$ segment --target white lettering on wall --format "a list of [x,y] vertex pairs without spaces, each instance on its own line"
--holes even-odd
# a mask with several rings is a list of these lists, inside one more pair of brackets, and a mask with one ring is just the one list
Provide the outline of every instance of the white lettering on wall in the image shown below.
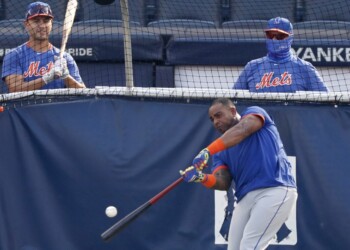
[[338,57],[339,61],[343,62],[344,60],[341,55],[341,54],[344,49],[345,48],[338,48],[340,49],[334,48],[333,49],[333,54],[332,52],[333,56],[333,61],[336,62]]
[[93,56],[93,49],[91,48],[68,48],[67,51],[70,55],[75,56]]
[[323,48],[317,48],[317,61],[322,61],[323,58],[326,62],[331,62],[332,58],[331,57],[331,48],[327,48],[327,52],[326,50],[325,52]]
[[334,48],[336,47],[329,47],[325,48],[321,47],[314,48],[310,47],[301,47],[297,49],[298,50],[292,49],[292,50],[294,54],[304,60],[310,61],[313,62],[350,62],[350,48],[346,47]]

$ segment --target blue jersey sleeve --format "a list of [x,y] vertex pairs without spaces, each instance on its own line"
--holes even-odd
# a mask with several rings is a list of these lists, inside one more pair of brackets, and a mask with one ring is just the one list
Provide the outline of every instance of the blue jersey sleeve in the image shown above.
[[212,162],[210,170],[212,172],[214,172],[216,168],[220,167],[221,166],[226,166],[227,164],[219,157],[220,153],[216,153],[218,154],[214,154],[212,160]]
[[328,90],[324,83],[322,78],[317,70],[312,64],[307,62],[305,65],[305,69],[306,79],[309,79],[310,82],[309,89],[307,90],[312,91],[328,91]]
[[75,80],[81,83],[83,82],[81,77],[79,71],[78,67],[75,61],[71,55],[67,53],[65,53],[65,58],[67,62],[67,66],[70,74]]
[[20,63],[19,64],[20,60],[18,58],[18,54],[16,49],[15,49],[6,54],[3,61],[2,72],[2,80],[4,80],[6,76],[13,75],[22,75],[22,69]]
[[252,67],[250,62],[244,67],[243,71],[240,74],[237,80],[233,86],[233,89],[249,89],[248,82],[249,75],[251,75],[251,71]]
[[242,112],[241,116],[243,117],[250,114],[254,115],[258,115],[259,116],[263,119],[264,123],[264,126],[273,123],[272,119],[267,112],[263,108],[256,106],[250,106],[252,107],[248,107],[244,112]]

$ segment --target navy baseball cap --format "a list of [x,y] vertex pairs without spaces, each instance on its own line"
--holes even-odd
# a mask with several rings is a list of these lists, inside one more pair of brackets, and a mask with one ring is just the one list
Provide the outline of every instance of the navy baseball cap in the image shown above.
[[277,31],[288,35],[292,35],[293,33],[293,27],[291,23],[288,19],[279,17],[277,17],[269,20],[267,24],[267,28],[264,30],[265,32],[270,31]]
[[53,16],[51,8],[49,5],[49,4],[42,2],[34,2],[30,4],[29,4],[27,8],[26,17],[25,15],[26,20],[28,20],[37,16],[46,16],[52,18],[53,18]]

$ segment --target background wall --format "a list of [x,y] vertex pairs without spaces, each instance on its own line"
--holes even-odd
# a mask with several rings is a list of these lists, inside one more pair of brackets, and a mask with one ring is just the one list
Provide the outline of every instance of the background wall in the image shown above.
[[[132,53],[132,60],[134,64],[134,86],[151,87],[160,87],[203,88],[207,85],[217,88],[230,88],[248,61],[261,57],[266,55],[265,35],[263,31],[269,19],[277,16],[286,17],[293,23],[294,33],[292,48],[299,57],[310,62],[317,67],[330,91],[337,92],[349,92],[347,81],[350,75],[350,20],[349,16],[350,4],[349,0],[307,0],[265,0],[261,1],[253,0],[179,0],[175,1],[155,0],[129,0],[128,5]],[[80,0],[71,35],[68,41],[67,50],[77,62],[84,82],[90,89],[96,86],[125,86],[123,32],[120,1],[115,1],[109,5],[100,5],[92,0]],[[33,0],[0,0],[0,61],[13,48],[28,41],[28,36],[23,24],[26,7]],[[53,45],[60,47],[62,37],[63,21],[67,0],[56,1],[46,0],[51,6],[55,16],[50,40]],[[201,75],[201,81],[192,81],[197,75],[197,68],[206,68],[205,75]],[[8,89],[4,84],[0,84],[0,93],[7,93]],[[221,73],[228,69],[227,77]],[[220,73],[220,82],[215,78]],[[177,75],[182,75],[179,82]]]

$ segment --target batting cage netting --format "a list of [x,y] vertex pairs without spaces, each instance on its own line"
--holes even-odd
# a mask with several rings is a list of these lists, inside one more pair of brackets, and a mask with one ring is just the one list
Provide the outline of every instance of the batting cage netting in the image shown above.
[[[0,53],[2,64],[2,82],[0,90],[2,101],[32,95],[100,94],[111,93],[146,96],[214,97],[224,95],[232,98],[324,102],[349,102],[349,91],[347,81],[350,75],[350,44],[349,40],[350,20],[350,3],[346,0],[287,0],[283,1],[271,0],[123,0],[119,1],[107,0],[79,0],[72,29],[68,37],[66,51],[73,59],[67,61],[70,75],[78,81],[85,83],[86,89],[79,89],[61,79],[44,82],[39,80],[31,82],[49,73],[55,61],[53,54],[59,52],[45,53],[46,48],[34,51],[31,46],[30,37],[38,36],[46,30],[50,43],[59,49],[62,44],[62,37],[65,29],[67,1],[47,1],[53,16],[52,23],[47,26],[31,25],[32,20],[28,14],[28,5],[33,2],[29,0],[16,1],[10,0],[2,0],[0,8],[0,24],[1,40]],[[45,13],[46,9],[34,8],[31,14]],[[274,37],[274,31],[279,31],[282,37]],[[76,65],[75,70],[71,67],[75,60]]]
[[[259,106],[269,114],[267,130],[272,131],[280,149],[282,145],[274,132],[276,123],[298,187],[298,200],[288,219],[270,242],[269,250],[303,249],[350,249],[350,187],[349,183],[350,137],[350,0],[41,0],[0,0],[0,61],[1,65],[0,102],[0,250],[7,250],[227,250],[228,234],[236,234],[236,228],[228,230],[234,205],[233,192],[206,189],[199,184],[184,182],[108,242],[102,241],[101,234],[180,177],[179,170],[184,170],[193,164],[193,158],[219,136],[208,116],[208,109],[215,98],[230,97],[242,115],[256,111],[243,111],[252,106]],[[255,161],[254,166],[261,166],[255,150],[275,164],[268,152],[277,145],[259,134],[234,152],[244,152],[236,162],[239,176],[241,163]],[[116,206],[119,213],[113,218],[105,216],[105,208]],[[276,181],[291,177],[276,170]],[[286,164],[283,150],[279,150],[277,160]],[[251,182],[263,183],[257,171]],[[225,125],[231,119],[217,111]],[[267,147],[259,145],[245,146],[258,139]],[[219,124],[220,132],[225,129]]]

